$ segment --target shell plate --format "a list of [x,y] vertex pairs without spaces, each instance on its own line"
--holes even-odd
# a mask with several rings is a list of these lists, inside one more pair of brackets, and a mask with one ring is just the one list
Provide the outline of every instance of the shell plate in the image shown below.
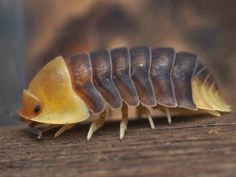
[[[108,50],[99,50],[88,53],[84,52],[71,56],[66,59],[66,63],[70,72],[74,89],[79,95],[84,100],[91,112],[95,113],[101,113],[104,109],[106,101],[112,109],[117,109],[121,107],[124,101],[129,106],[138,106],[141,102],[143,106],[152,107],[159,105],[170,108],[183,108],[195,111],[199,109],[227,111],[227,107],[222,98],[217,84],[214,78],[204,66],[200,62],[195,54],[184,52],[178,52],[177,54],[173,48],[159,48],[153,49],[145,47],[134,47],[130,49],[125,47]],[[206,91],[211,93],[211,100],[203,96]],[[199,94],[202,90],[203,92]]]

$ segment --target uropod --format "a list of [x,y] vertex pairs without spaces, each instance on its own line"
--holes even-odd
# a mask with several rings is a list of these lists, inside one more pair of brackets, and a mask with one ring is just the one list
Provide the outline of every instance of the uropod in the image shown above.
[[210,114],[219,117],[221,112],[230,112],[230,107],[224,100],[215,79],[205,66],[198,60],[197,55],[187,52],[177,52],[172,48],[160,48],[152,49],[148,47],[136,47],[130,48],[122,47],[109,50],[100,50],[89,52],[83,52],[64,58],[60,56],[52,60],[39,71],[29,84],[28,88],[24,90],[22,99],[23,103],[22,109],[18,111],[21,118],[26,121],[30,122],[29,130],[37,134],[39,139],[42,136],[43,132],[56,127],[60,127],[54,136],[57,136],[93,115],[99,115],[99,118],[92,122],[86,140],[90,140],[94,132],[103,126],[108,109],[112,110],[121,109],[120,139],[123,140],[128,122],[128,111],[129,107],[135,107],[137,111],[148,118],[151,128],[155,127],[150,110],[161,109],[166,115],[168,122],[171,123],[171,116],[173,111],[180,114],[184,112],[204,114]]

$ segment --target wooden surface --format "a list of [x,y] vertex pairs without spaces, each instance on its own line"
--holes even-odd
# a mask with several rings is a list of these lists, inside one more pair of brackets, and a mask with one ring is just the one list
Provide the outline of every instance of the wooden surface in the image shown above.
[[81,125],[57,138],[52,138],[52,132],[43,137],[43,139],[37,141],[35,136],[27,132],[22,128],[18,127],[12,128],[0,128],[0,176],[21,176],[28,177],[46,176],[50,177],[91,176],[163,176],[167,177],[188,176],[205,176],[209,177],[216,176],[236,176],[236,123],[235,114],[226,115],[222,118],[202,117],[184,117],[180,118],[176,117],[173,122],[172,126],[168,125],[166,120],[155,119],[155,123],[157,127],[155,130],[150,129],[147,120],[138,120],[130,121],[127,133],[123,143],[118,140],[119,126],[119,122],[108,122],[93,138],[90,142],[86,142],[86,136],[89,124]]

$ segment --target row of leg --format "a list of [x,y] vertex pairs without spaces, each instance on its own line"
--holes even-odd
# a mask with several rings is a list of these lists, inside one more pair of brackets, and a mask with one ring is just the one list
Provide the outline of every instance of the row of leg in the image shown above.
[[[94,133],[95,132],[104,125],[105,119],[106,119],[108,110],[104,109],[106,110],[100,114],[98,119],[91,123],[87,136],[87,140],[89,141],[92,137]],[[45,132],[48,131],[54,128],[57,128],[58,126],[47,125],[41,124],[35,124],[33,123],[29,125],[28,130],[29,131],[37,135],[39,140],[42,136],[44,131]],[[123,140],[125,133],[127,129],[128,123],[128,106],[125,104],[124,103],[121,109],[122,117],[120,124],[120,140]],[[145,116],[148,120],[151,128],[154,129],[155,127],[153,120],[151,116],[151,113],[148,108],[145,107],[141,105],[137,108],[138,114],[140,116]],[[62,126],[57,130],[57,131],[54,136],[57,137],[63,133],[67,130],[72,128],[77,124],[67,124]],[[170,110],[167,108],[163,109],[165,110],[166,116],[169,123],[170,125],[171,123],[171,117]]]
[[[124,103],[121,109],[122,117],[120,125],[120,140],[123,140],[125,133],[127,129],[128,123],[128,106],[125,104]],[[93,133],[103,126],[106,116],[106,109],[104,112],[100,114],[100,117],[91,124],[87,135],[87,140],[89,141],[92,137]],[[142,115],[145,116],[148,120],[151,128],[154,129],[155,127],[155,125],[151,116],[151,113],[148,108],[145,107],[141,105],[138,108],[139,115],[142,116]],[[171,124],[171,117],[170,110],[167,108],[165,108],[165,111],[167,119],[169,124]]]

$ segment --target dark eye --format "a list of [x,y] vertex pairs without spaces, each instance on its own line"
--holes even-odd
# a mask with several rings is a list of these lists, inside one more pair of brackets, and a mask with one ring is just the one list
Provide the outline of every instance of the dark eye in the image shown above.
[[37,113],[41,110],[41,106],[38,104],[37,104],[34,109],[34,112]]

